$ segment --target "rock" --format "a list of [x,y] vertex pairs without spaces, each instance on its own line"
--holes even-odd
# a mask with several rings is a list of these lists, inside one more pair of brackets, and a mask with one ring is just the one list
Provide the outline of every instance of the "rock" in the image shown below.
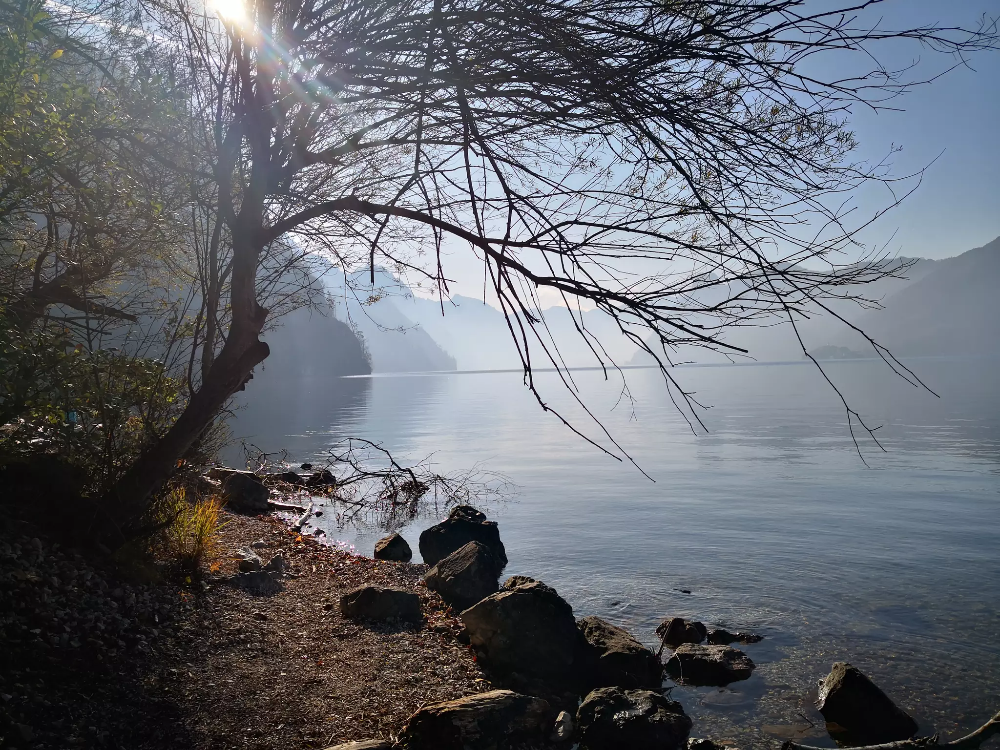
[[305,481],[302,476],[295,472],[291,471],[287,471],[275,474],[272,474],[270,478],[297,486],[301,486],[305,484]]
[[543,746],[551,730],[555,713],[546,700],[505,690],[496,690],[424,707],[410,717],[400,734],[398,745],[407,750],[496,750],[524,746]]
[[453,508],[447,519],[423,531],[419,538],[419,549],[425,563],[432,566],[436,564],[445,557],[472,541],[477,541],[487,546],[497,561],[501,571],[508,563],[504,546],[500,538],[496,522],[486,520],[485,515],[470,506],[463,505]]
[[564,743],[572,740],[574,728],[574,724],[573,719],[570,713],[566,711],[560,711],[556,718],[554,726],[550,736],[550,741],[557,743]]
[[263,566],[263,561],[256,553],[249,549],[245,549],[240,552],[242,556],[238,563],[238,568],[240,572],[245,573],[253,572],[262,570]]
[[270,496],[270,492],[253,472],[213,469],[209,476],[222,479],[222,494],[228,510],[249,514],[259,514],[269,512],[268,500]]
[[285,573],[287,569],[287,562],[284,556],[283,552],[279,552],[273,556],[263,568],[265,571],[281,575]]
[[689,738],[686,744],[686,750],[727,750],[727,746],[721,744],[709,739],[699,738]]
[[728,645],[735,642],[738,642],[745,645],[757,643],[763,640],[763,636],[754,633],[736,632],[734,633],[722,628],[709,629],[705,638],[708,645]]
[[304,463],[299,467],[304,471],[310,471],[313,467],[314,466],[310,463]]
[[692,726],[692,722],[679,703],[669,700],[657,692],[645,690],[627,690],[617,687],[605,687],[592,691],[582,702],[577,713],[578,736],[581,746],[591,750],[675,750],[683,745]]
[[425,579],[428,589],[438,592],[446,603],[459,610],[464,610],[498,590],[498,564],[488,547],[473,540],[440,561],[427,572]]
[[244,572],[232,577],[231,583],[237,587],[255,595],[268,596],[275,594],[281,591],[283,587],[279,576],[270,572],[260,570],[249,572]]
[[395,533],[377,541],[375,545],[374,554],[374,559],[401,562],[409,562],[412,558],[412,552],[410,547],[404,538],[399,533]]
[[325,750],[393,750],[394,745],[391,742],[382,740],[368,740],[366,741],[359,741],[349,742],[326,748]]
[[659,688],[661,684],[662,667],[658,658],[654,653],[640,643],[627,631],[611,624],[598,617],[590,616],[578,620],[578,626],[589,647],[592,673],[587,677],[591,687],[616,686],[627,688]]
[[751,659],[741,651],[728,646],[718,645],[710,645],[704,646],[688,643],[678,646],[673,655],[665,664],[665,670],[672,678],[685,684],[721,686],[750,677],[755,666]]
[[667,647],[674,648],[684,643],[699,644],[704,640],[708,631],[701,622],[688,620],[681,618],[675,617],[665,619],[656,629],[656,633]]
[[325,469],[312,473],[305,481],[306,486],[311,487],[329,486],[336,483],[336,477],[327,469]]
[[531,581],[491,595],[460,614],[472,645],[493,677],[505,684],[531,686],[538,684],[555,691],[574,688],[580,684],[582,676],[580,670],[587,652],[587,644],[576,625],[571,606],[553,589],[538,581]]
[[520,575],[516,575],[508,578],[501,587],[502,590],[512,590],[518,586],[530,583],[535,583],[537,580],[527,576]]
[[894,704],[890,698],[859,670],[846,662],[837,662],[833,666],[829,675],[820,682],[818,705],[820,711],[828,723],[833,723],[842,728],[852,744],[877,744],[908,739],[916,733],[918,727],[914,719]]
[[395,619],[418,624],[423,618],[419,596],[415,593],[404,590],[371,586],[364,586],[344,594],[340,600],[340,609],[343,616],[352,619],[379,621]]

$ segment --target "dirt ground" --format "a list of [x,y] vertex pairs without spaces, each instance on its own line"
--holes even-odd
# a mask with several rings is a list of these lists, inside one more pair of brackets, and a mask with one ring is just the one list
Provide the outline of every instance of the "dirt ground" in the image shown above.
[[[459,641],[460,624],[441,600],[419,583],[425,566],[376,561],[325,547],[311,537],[298,535],[277,519],[229,515],[222,531],[221,552],[205,581],[141,582],[105,561],[64,549],[34,535],[32,527],[12,521],[0,530],[0,688],[0,746],[16,748],[320,748],[350,740],[392,737],[420,706],[490,689],[468,648]],[[346,620],[339,615],[339,595],[363,584],[388,585],[416,591],[421,597],[427,622],[421,627],[372,627]],[[254,595],[232,584],[240,549],[253,543],[264,560],[282,550],[290,566],[281,591],[269,596]]]

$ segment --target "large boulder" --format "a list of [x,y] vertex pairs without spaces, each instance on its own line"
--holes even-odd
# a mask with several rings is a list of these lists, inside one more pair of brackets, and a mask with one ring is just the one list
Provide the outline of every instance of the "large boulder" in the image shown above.
[[550,587],[533,580],[493,594],[464,611],[461,616],[472,646],[479,655],[480,661],[501,684],[535,689],[536,685],[545,687],[547,691],[558,692],[577,687],[580,683],[580,668],[587,653],[587,644],[577,627],[571,606]]
[[577,714],[578,737],[581,747],[592,750],[676,750],[684,745],[693,724],[679,703],[668,699],[658,692],[646,690],[625,690],[619,687],[605,687],[591,691],[580,705]]
[[504,750],[515,747],[539,747],[544,745],[554,727],[556,713],[545,700],[505,690],[496,690],[424,707],[410,717],[401,731],[398,746],[407,750]]
[[248,514],[262,514],[270,511],[268,500],[270,496],[270,491],[254,473],[247,471],[239,471],[228,469],[216,468],[211,470],[208,474],[210,478],[220,480],[222,496],[228,510]]
[[412,552],[410,547],[404,538],[398,532],[377,541],[374,550],[374,559],[399,562],[409,562],[412,558]]
[[751,659],[742,651],[728,646],[718,645],[709,645],[683,644],[677,648],[665,665],[665,670],[670,677],[685,684],[721,686],[750,677],[755,666]]
[[418,624],[423,618],[419,596],[415,593],[403,590],[373,586],[365,586],[353,590],[343,595],[340,600],[340,609],[343,616],[350,619],[375,621],[398,620]]
[[490,595],[498,591],[498,563],[487,546],[473,540],[440,561],[427,572],[425,579],[428,589],[438,592],[446,603],[459,610],[463,610]]
[[706,638],[707,629],[701,622],[675,617],[665,619],[656,629],[656,633],[664,644],[672,649],[686,643],[699,644]]
[[486,520],[485,515],[471,506],[462,505],[453,508],[447,519],[423,531],[419,538],[419,549],[425,563],[432,566],[450,554],[472,541],[477,541],[487,546],[491,551],[499,566],[498,574],[508,562],[505,549],[500,537],[496,522]]
[[578,626],[587,643],[590,656],[590,673],[587,677],[590,687],[617,686],[627,688],[659,688],[661,684],[662,667],[658,658],[655,654],[636,640],[630,633],[595,616],[579,619]]
[[914,719],[901,709],[861,671],[846,662],[839,662],[834,664],[829,675],[820,682],[817,706],[827,722],[838,725],[850,744],[877,744],[908,739],[916,733],[918,726]]

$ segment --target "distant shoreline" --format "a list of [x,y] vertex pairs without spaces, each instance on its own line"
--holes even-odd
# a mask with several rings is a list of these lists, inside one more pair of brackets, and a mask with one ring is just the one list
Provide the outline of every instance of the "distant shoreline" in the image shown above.
[[[337,376],[342,379],[365,379],[451,375],[464,375],[518,373],[523,373],[523,368],[505,368],[501,369],[467,370],[442,370],[399,372],[381,372],[375,373]],[[797,360],[723,363],[686,363],[675,365],[672,369],[715,368],[777,366],[808,365],[814,364],[808,359]],[[1000,360],[1000,354],[986,354],[980,355],[965,354],[961,355],[926,355],[906,357],[899,357],[899,361]],[[591,366],[560,368],[568,372],[578,372],[612,370],[633,370],[658,369],[657,365],[628,365],[612,366],[607,367]],[[878,356],[864,358],[820,359],[821,364],[837,364],[882,361]],[[556,372],[557,368],[549,367],[535,367],[532,372]]]

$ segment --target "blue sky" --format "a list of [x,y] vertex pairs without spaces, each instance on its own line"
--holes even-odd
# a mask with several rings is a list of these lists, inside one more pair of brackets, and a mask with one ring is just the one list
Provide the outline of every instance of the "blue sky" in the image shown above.
[[[1000,235],[1000,51],[989,51],[972,56],[967,67],[960,67],[893,100],[892,106],[903,110],[874,112],[865,107],[856,107],[849,122],[860,144],[856,158],[879,161],[895,146],[903,149],[891,157],[893,175],[902,176],[926,169],[920,189],[858,236],[867,249],[881,248],[893,256],[947,258],[986,244]],[[864,12],[863,25],[879,25],[884,30],[925,26],[978,28],[981,17],[1000,18],[1000,0],[886,0]],[[917,63],[911,77],[926,80],[948,70],[958,61],[951,56],[929,50],[914,42],[894,40],[873,45],[871,51],[888,67],[898,69]],[[446,250],[445,274],[454,281],[450,292],[483,299],[483,266],[464,245]],[[890,199],[882,186],[860,190],[853,199],[858,217],[871,215],[884,208]],[[852,54],[848,59],[834,55],[816,58],[821,73],[830,80],[845,76],[842,64],[871,63]],[[542,289],[542,305],[560,304],[558,296]],[[815,0],[817,7],[847,5],[841,0]],[[844,254],[838,260],[851,263],[855,258]]]
[[[988,52],[971,57],[971,68],[958,68],[929,84],[915,88],[898,102],[906,111],[875,114],[859,108],[852,119],[863,155],[874,158],[886,153],[894,143],[903,149],[893,157],[894,173],[905,174],[927,166],[922,185],[902,206],[886,216],[866,236],[872,242],[885,242],[896,232],[889,248],[902,255],[935,258],[949,257],[983,245],[1000,235],[1000,52]],[[886,3],[877,11],[887,28],[928,24],[975,26],[982,14],[1000,18],[1000,0],[896,0]],[[950,66],[954,60],[906,43],[886,48],[885,61],[900,65],[919,60],[918,70],[931,74]],[[859,207],[873,207],[882,196],[859,195]]]

